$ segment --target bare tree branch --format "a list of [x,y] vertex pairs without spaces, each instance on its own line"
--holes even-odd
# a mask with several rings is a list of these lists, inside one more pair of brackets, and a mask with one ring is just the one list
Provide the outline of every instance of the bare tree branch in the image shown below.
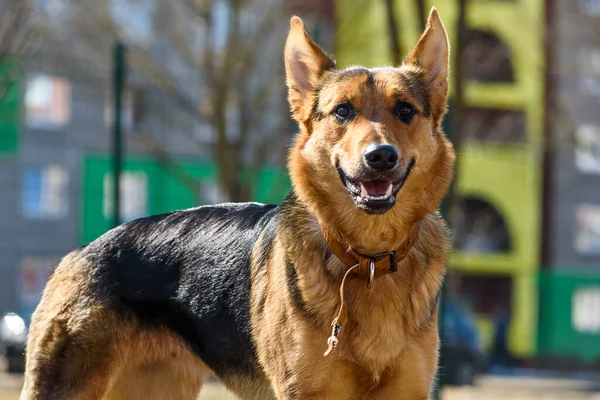
[[[152,43],[133,36],[118,13],[127,12],[128,4],[135,8],[139,0],[107,1],[68,0],[71,14],[69,23],[62,24],[63,39],[71,41],[76,37],[78,44],[68,46],[82,50],[78,56],[99,65],[98,71],[105,76],[110,46],[117,40],[124,42],[128,49],[128,63],[131,75],[153,87],[152,92],[161,92],[155,103],[165,105],[165,115],[169,116],[169,124],[177,124],[177,135],[186,135],[200,148],[211,147],[219,175],[219,187],[233,201],[249,200],[251,184],[243,179],[259,170],[268,159],[282,162],[286,153],[282,147],[280,157],[273,157],[274,144],[283,144],[287,138],[282,127],[289,121],[288,110],[278,99],[283,99],[283,71],[281,59],[282,43],[277,42],[273,32],[285,11],[285,5],[273,0],[178,0],[170,2],[149,2],[149,7],[154,7],[150,26]],[[161,165],[191,190],[197,190],[191,179],[173,166],[174,160],[158,145],[168,138],[154,135],[151,122],[144,124],[147,146]]]
[[[459,153],[462,147],[463,135],[466,115],[466,111],[464,95],[465,80],[464,59],[464,53],[467,39],[466,10],[468,4],[468,0],[458,0],[458,14],[456,22],[457,36],[457,41],[455,47],[456,54],[454,74],[453,73],[454,98],[451,104],[452,122],[451,130],[452,136],[452,141],[456,152]],[[460,195],[458,192],[457,179],[454,179],[451,183],[448,194],[447,201],[447,208],[449,219],[457,232],[460,232],[462,227],[460,208]]]
[[29,27],[29,23],[31,12],[31,8],[29,2],[24,0],[6,0],[0,8],[0,100],[1,102],[6,94],[17,80],[20,69],[20,64],[17,59],[21,55],[25,53],[33,32]]

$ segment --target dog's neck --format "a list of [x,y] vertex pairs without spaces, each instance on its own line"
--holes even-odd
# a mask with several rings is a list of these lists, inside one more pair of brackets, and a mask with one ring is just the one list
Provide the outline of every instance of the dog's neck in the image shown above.
[[[410,217],[399,215],[394,218],[385,219],[379,218],[382,216],[373,216],[373,218],[361,218],[355,223],[351,220],[333,215],[324,215],[318,211],[312,214],[317,219],[321,232],[331,248],[331,241],[341,236],[343,244],[360,254],[369,256],[392,251],[401,251],[404,247],[412,229],[417,225],[422,218]],[[358,213],[362,213],[362,210],[354,210]],[[347,264],[343,259],[342,261]]]
[[397,262],[402,260],[408,253],[416,241],[419,233],[420,226],[420,222],[416,222],[407,233],[400,247],[395,246],[388,251],[376,253],[362,253],[354,249],[345,238],[343,234],[329,227],[318,219],[320,229],[327,244],[330,250],[335,254],[337,258],[349,267],[356,265],[361,266],[356,277],[361,277],[366,278],[366,275],[359,272],[367,268],[369,263],[373,263],[376,269],[377,276],[392,272],[396,272],[397,266]]
[[[309,301],[321,302],[325,292],[327,299],[326,303],[332,308],[325,309],[323,315],[325,324],[332,327],[331,336],[327,339],[328,347],[326,355],[330,353],[337,347],[338,335],[344,328],[347,312],[353,314],[349,317],[355,319],[357,310],[350,302],[347,308],[344,293],[347,282],[357,278],[366,278],[363,283],[361,279],[358,286],[354,286],[355,290],[362,285],[368,291],[369,277],[371,273],[370,261],[378,262],[372,256],[385,251],[396,251],[397,256],[396,262],[409,255],[413,245],[418,241],[417,235],[420,227],[426,223],[419,222],[414,230],[407,229],[397,241],[381,243],[388,246],[382,251],[380,246],[375,252],[361,252],[366,262],[362,267],[358,263],[351,266],[352,261],[344,259],[343,255],[338,255],[326,239],[332,231],[337,225],[329,224],[331,220],[324,220],[320,223],[316,213],[312,211],[292,192],[284,202],[280,218],[282,239],[286,244],[293,265],[297,268],[298,274],[303,276],[306,287],[305,297]],[[305,260],[315,261],[319,258],[324,266],[323,271],[329,279],[316,278],[314,263]],[[412,286],[404,278],[412,276],[410,269],[399,268],[395,275],[400,274],[405,289]],[[388,274],[391,260],[380,264],[377,275],[373,274],[372,279]],[[328,268],[328,261],[333,255],[347,267],[342,269],[340,264],[336,263],[334,269]],[[324,282],[329,282],[327,292],[320,285]],[[395,237],[399,235],[399,229],[393,231]],[[353,243],[346,243],[346,248],[353,247]],[[334,321],[328,320],[332,315],[336,315]],[[363,234],[370,232],[365,227]],[[335,302],[329,297],[335,295]],[[424,311],[419,309],[419,314]],[[404,249],[400,244],[404,244]],[[391,282],[388,278],[387,283]]]
[[351,280],[358,279],[365,281],[369,289],[376,278],[398,271],[397,263],[405,258],[415,243],[419,234],[420,222],[415,223],[406,236],[400,248],[381,253],[371,254],[363,254],[352,248],[342,234],[328,226],[317,217],[321,232],[329,248],[337,258],[349,268],[345,273],[340,285],[340,308],[337,315],[332,323],[332,332],[327,341],[329,347],[323,355],[328,356],[337,346],[339,342],[338,336],[347,318],[347,309],[344,295],[346,283]]
[[[307,224],[314,228],[310,230],[313,239],[322,240],[324,246],[331,250],[330,241],[326,238],[340,235],[343,239],[343,245],[362,255],[370,256],[393,251],[402,252],[405,247],[411,231],[426,216],[407,215],[396,210],[391,210],[395,215],[382,221],[381,216],[375,215],[371,218],[366,218],[361,210],[355,210],[360,216],[359,220],[354,223],[347,216],[329,215],[318,209],[312,209],[300,198],[296,192],[292,191],[285,200],[283,206],[298,215],[302,215]],[[349,264],[344,260],[340,260],[344,263]]]

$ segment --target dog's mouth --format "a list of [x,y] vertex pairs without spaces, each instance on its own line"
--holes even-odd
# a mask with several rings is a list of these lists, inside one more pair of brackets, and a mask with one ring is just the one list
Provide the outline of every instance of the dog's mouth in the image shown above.
[[353,198],[356,205],[368,213],[381,214],[392,208],[395,203],[397,194],[405,182],[415,162],[414,157],[409,163],[407,167],[400,177],[394,180],[390,179],[356,179],[350,178],[339,165],[337,169],[342,182]]

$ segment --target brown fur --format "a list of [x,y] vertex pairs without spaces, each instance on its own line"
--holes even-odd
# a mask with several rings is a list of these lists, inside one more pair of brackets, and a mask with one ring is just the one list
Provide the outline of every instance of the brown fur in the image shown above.
[[[290,152],[288,165],[295,193],[279,219],[275,238],[267,254],[260,251],[267,239],[264,232],[254,247],[251,270],[250,323],[262,374],[250,380],[230,373],[219,376],[228,388],[244,399],[397,399],[426,400],[433,383],[438,359],[437,300],[450,247],[446,225],[436,210],[450,183],[454,160],[453,149],[439,128],[447,102],[448,44],[444,29],[435,10],[431,12],[427,29],[402,66],[394,68],[335,70],[335,63],[309,39],[299,18],[293,17],[285,52],[290,105],[301,129]],[[95,266],[75,251],[62,261],[48,284],[33,320],[27,347],[27,373],[22,399],[193,399],[198,394],[205,376],[213,372],[186,345],[176,333],[167,329],[149,330],[138,319],[111,310],[106,292],[94,285],[89,273]],[[399,263],[398,272],[377,278],[371,290],[360,279],[349,282],[346,288],[348,319],[341,334],[339,347],[328,358],[323,356],[332,321],[339,307],[339,286],[346,267],[327,247],[317,221],[342,233],[354,249],[368,255],[398,249],[412,226],[420,221],[420,235],[407,257]],[[412,158],[415,163],[392,208],[382,214],[372,214],[358,208],[340,180],[337,165],[350,175],[362,174],[364,148],[371,143],[389,144],[398,149],[400,167],[405,169]],[[351,101],[358,113],[351,122],[341,123],[332,116],[332,109],[342,101]],[[412,104],[417,112],[409,124],[390,112],[399,100]]]

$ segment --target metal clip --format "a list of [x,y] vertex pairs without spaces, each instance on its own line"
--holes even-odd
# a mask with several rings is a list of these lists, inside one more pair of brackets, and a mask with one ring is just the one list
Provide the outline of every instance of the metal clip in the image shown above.
[[332,333],[330,337],[329,337],[327,341],[328,345],[328,348],[324,354],[324,356],[327,356],[338,346],[339,342],[338,336],[341,328],[337,321],[334,321],[332,329]]
[[375,273],[375,261],[372,259],[371,258],[369,265],[369,276],[367,282],[367,287],[370,288],[371,288]]

